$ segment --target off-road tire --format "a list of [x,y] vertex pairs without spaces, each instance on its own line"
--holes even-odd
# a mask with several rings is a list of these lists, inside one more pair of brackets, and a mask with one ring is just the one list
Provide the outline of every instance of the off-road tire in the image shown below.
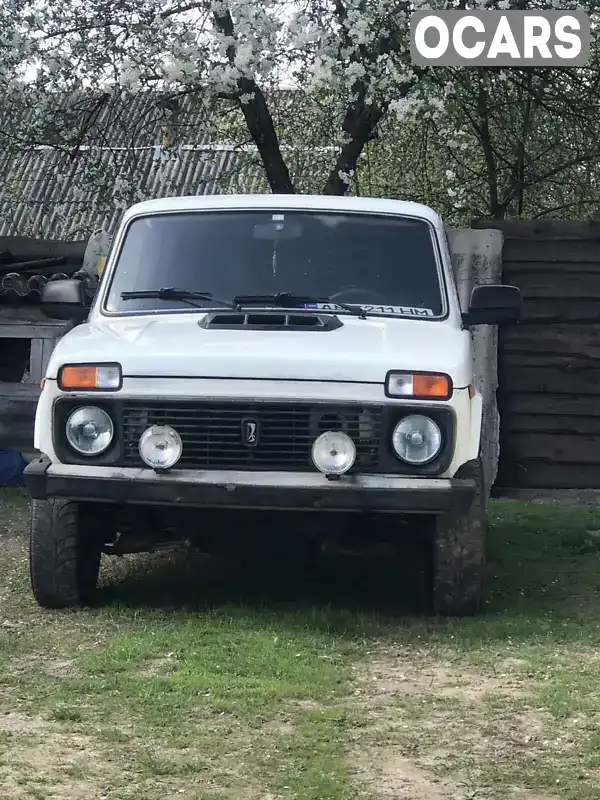
[[35,599],[41,607],[56,609],[88,604],[92,601],[98,580],[102,546],[95,527],[91,522],[87,526],[86,516],[78,503],[71,501],[54,499],[43,501],[34,499],[31,514],[29,560],[31,585]]
[[486,559],[487,519],[487,507],[481,458],[462,466],[455,477],[475,479],[476,489],[470,508],[461,515],[444,515],[436,518],[435,523],[433,549],[433,611],[437,614],[447,616],[466,616],[478,614],[484,598]]

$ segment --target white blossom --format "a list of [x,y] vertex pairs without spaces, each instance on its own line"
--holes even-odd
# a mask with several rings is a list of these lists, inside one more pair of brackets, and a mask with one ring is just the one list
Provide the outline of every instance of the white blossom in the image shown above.
[[341,181],[347,185],[350,185],[354,174],[354,170],[347,172],[339,170],[338,175]]
[[126,89],[134,89],[138,87],[140,82],[140,75],[139,71],[135,65],[126,59],[123,63],[119,76],[119,82],[121,86]]
[[[216,126],[224,141],[248,142],[248,104],[263,92],[289,172],[308,166],[322,186],[328,177],[348,188],[355,181],[363,193],[365,172],[358,158],[366,151],[370,162],[379,158],[387,181],[389,164],[407,160],[417,176],[403,184],[390,178],[388,189],[417,196],[424,185],[436,185],[434,200],[451,207],[480,208],[487,185],[470,103],[480,89],[487,94],[491,117],[499,107],[518,116],[516,90],[518,74],[512,71],[484,72],[479,84],[476,71],[434,70],[435,75],[415,70],[409,51],[409,31],[412,9],[454,9],[452,0],[418,0],[404,5],[395,0],[250,0],[203,0],[197,4],[170,0],[116,0],[100,12],[97,0],[63,0],[58,4],[35,0],[1,0],[0,5],[0,91],[7,109],[25,69],[34,66],[38,79],[37,98],[66,97],[88,89],[92,98],[114,91],[135,105],[139,96],[155,97],[160,92],[175,103],[173,112],[166,102],[151,119],[175,117],[189,97],[207,102],[207,127]],[[176,137],[165,146],[155,145],[153,171],[160,176],[161,191],[177,192],[179,144]],[[511,161],[520,120],[505,129],[496,116],[490,128],[495,147]],[[570,69],[547,85],[537,82],[535,97],[553,108],[565,90],[559,80],[570,81]],[[63,151],[77,145],[75,128],[63,124],[56,141]],[[516,8],[517,0],[471,0],[469,8]],[[373,113],[379,127],[363,136],[356,121]],[[40,112],[32,126],[33,140],[42,142],[47,120]],[[435,180],[421,180],[419,157],[435,170]],[[362,137],[355,160],[345,158],[342,148]],[[130,203],[134,193],[128,177],[116,193]],[[575,152],[588,152],[587,143],[573,135],[568,145]],[[97,157],[94,181],[107,181],[105,163]],[[435,131],[435,146],[420,148],[424,130]],[[578,0],[551,0],[552,8],[578,8]],[[414,133],[393,150],[395,132],[409,129]],[[533,129],[527,141],[535,141],[541,154],[546,152],[540,132]],[[321,127],[317,132],[305,109],[317,109]],[[83,118],[96,122],[94,106],[84,104]],[[292,87],[293,100],[280,100],[280,87]],[[509,170],[501,158],[497,160],[500,184]],[[105,132],[94,128],[89,141],[99,142]],[[577,81],[571,82],[571,101],[576,102]],[[312,149],[311,134],[327,154]],[[549,7],[540,0],[532,0],[531,8]],[[579,86],[585,92],[586,73],[582,70]],[[156,130],[143,146],[159,141]],[[386,134],[389,150],[381,155]],[[384,191],[374,180],[372,192]],[[570,135],[570,126],[564,126],[565,139]],[[530,163],[538,165],[536,150]],[[554,187],[558,207],[562,201]],[[555,196],[546,198],[551,208]]]
[[399,98],[391,101],[389,108],[390,112],[394,114],[398,117],[402,117],[417,110],[422,107],[423,101],[416,98],[404,97],[406,98]]

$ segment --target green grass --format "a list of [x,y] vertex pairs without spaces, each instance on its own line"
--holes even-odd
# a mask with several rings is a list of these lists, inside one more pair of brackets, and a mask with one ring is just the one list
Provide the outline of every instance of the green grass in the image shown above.
[[26,574],[26,498],[21,492],[0,492],[0,610],[0,729],[0,791],[12,798],[90,797],[123,800],[181,797],[187,800],[350,800],[386,798],[509,798],[595,800],[600,796],[600,576],[600,511],[511,502],[493,502],[490,550],[490,599],[481,617],[465,620],[431,620],[419,613],[421,582],[410,559],[352,563],[341,559],[311,575],[292,574],[289,567],[245,564],[215,566],[188,558],[159,556],[107,560],[98,606],[71,612],[44,612],[32,602]]

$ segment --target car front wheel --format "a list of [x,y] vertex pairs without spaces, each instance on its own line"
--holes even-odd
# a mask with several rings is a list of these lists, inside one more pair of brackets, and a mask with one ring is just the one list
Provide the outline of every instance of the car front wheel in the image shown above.
[[31,516],[29,560],[31,583],[34,597],[39,605],[46,608],[63,608],[87,604],[92,600],[98,580],[102,547],[101,539],[90,515],[88,520],[87,508],[76,502],[67,500],[33,500]]
[[451,616],[464,616],[478,613],[483,602],[485,581],[487,524],[487,507],[481,458],[462,466],[455,477],[474,479],[476,488],[469,510],[461,514],[448,514],[436,518],[433,547],[433,611],[437,614]]

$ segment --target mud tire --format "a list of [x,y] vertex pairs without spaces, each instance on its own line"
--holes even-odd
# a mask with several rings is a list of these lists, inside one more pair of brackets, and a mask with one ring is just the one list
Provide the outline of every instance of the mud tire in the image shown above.
[[479,613],[484,599],[486,562],[487,516],[487,507],[481,458],[461,468],[455,477],[475,479],[476,490],[470,507],[466,513],[458,515],[446,515],[435,518],[433,550],[433,610],[435,614],[446,616],[470,616]]
[[93,600],[98,580],[102,547],[100,538],[93,524],[87,524],[85,511],[77,502],[65,500],[33,500],[31,515],[29,559],[31,585],[36,602],[42,607],[57,609],[90,604]]

